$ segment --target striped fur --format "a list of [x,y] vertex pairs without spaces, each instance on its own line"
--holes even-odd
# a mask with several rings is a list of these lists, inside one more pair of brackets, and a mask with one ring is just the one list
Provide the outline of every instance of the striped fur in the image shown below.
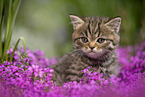
[[84,78],[82,70],[90,66],[92,66],[91,70],[96,71],[99,73],[103,73],[105,78],[109,78],[112,74],[113,75],[117,76],[118,72],[118,68],[117,61],[118,60],[116,55],[115,50],[119,44],[120,37],[119,35],[119,31],[121,22],[121,18],[117,17],[118,18],[96,17],[87,17],[81,18],[77,16],[71,15],[70,14],[70,18],[71,18],[74,30],[72,37],[74,48],[74,50],[64,56],[59,60],[58,64],[53,65],[50,67],[54,69],[54,73],[52,77],[53,81],[55,81],[57,85],[61,85],[65,82],[70,81],[78,81],[78,82],[83,78]]

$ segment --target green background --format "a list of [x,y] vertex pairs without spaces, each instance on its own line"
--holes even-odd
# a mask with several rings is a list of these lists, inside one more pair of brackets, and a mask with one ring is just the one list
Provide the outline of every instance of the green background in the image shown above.
[[72,45],[71,36],[73,32],[72,24],[70,24],[70,20],[69,15],[72,14],[82,16],[101,16],[112,17],[119,16],[122,18],[121,31],[121,38],[120,45],[122,46],[138,44],[142,43],[145,39],[145,0],[22,0],[21,4],[16,20],[13,33],[12,41],[12,45],[14,45],[17,39],[21,36],[23,36],[26,42],[27,47],[32,50],[39,49],[43,51],[44,51],[45,55],[50,58],[58,56],[61,56],[68,52],[72,50]]

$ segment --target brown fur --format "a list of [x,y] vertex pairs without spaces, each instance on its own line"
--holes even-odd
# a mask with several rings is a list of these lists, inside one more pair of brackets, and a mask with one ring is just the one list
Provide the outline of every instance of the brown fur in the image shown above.
[[117,57],[115,51],[119,44],[120,36],[119,37],[119,32],[121,20],[121,18],[117,17],[118,18],[100,17],[87,17],[81,18],[77,16],[71,15],[70,14],[70,18],[71,18],[74,30],[72,37],[74,49],[73,51],[67,54],[56,64],[50,67],[54,69],[54,73],[52,77],[52,79],[57,82],[56,83],[57,85],[61,85],[65,82],[70,81],[78,81],[78,82],[84,77],[83,74],[82,70],[83,70],[88,67],[91,66],[93,71],[97,71],[99,73],[103,73],[105,78],[109,78],[112,74],[113,75],[117,76],[118,72]]

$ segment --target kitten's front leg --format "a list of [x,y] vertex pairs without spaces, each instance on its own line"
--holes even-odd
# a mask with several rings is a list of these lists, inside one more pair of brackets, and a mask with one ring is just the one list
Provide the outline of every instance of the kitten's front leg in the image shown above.
[[112,75],[113,76],[116,76],[117,77],[119,73],[118,65],[114,63],[115,64],[112,64],[108,67],[101,67],[101,71],[103,72],[103,77],[106,79],[110,79]]
[[64,82],[63,79],[64,81],[64,75],[58,72],[54,71],[54,72],[51,78],[52,78],[53,82],[56,82],[54,83],[58,86],[62,86]]
[[51,80],[57,84],[55,85],[62,86],[64,82],[64,75],[63,71],[64,71],[61,66],[60,64],[55,64],[49,67],[52,68],[54,71],[54,73],[53,73],[51,78],[53,79]]

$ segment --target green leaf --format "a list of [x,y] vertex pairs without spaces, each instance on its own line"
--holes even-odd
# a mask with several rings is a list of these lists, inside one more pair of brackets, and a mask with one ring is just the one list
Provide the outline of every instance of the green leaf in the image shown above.
[[[3,51],[3,47],[2,34],[2,29],[3,31],[2,27],[3,29],[4,19],[4,15],[3,14],[4,8],[3,4],[4,6],[4,1],[2,0],[0,0],[0,56],[2,56]],[[1,57],[0,59],[1,61]]]
[[[14,25],[17,14],[21,1],[22,0],[6,0],[8,2],[4,2],[5,0],[3,1],[4,0],[0,0],[0,14],[1,12],[0,21],[0,25],[1,23],[0,28],[0,57],[1,55],[0,61],[3,60],[8,60],[8,56],[7,51],[8,50],[10,49],[12,36],[12,32]],[[4,42],[2,39],[2,33],[3,29],[4,17],[6,17],[6,28],[4,34]],[[4,15],[3,14],[2,16],[3,12],[5,12]],[[6,16],[7,15],[9,16]]]
[[9,61],[12,62],[14,55],[15,52],[17,48],[20,41],[21,40],[22,40],[25,52],[25,53],[27,57],[27,54],[25,42],[23,37],[20,37],[17,41],[14,48],[11,56]]

